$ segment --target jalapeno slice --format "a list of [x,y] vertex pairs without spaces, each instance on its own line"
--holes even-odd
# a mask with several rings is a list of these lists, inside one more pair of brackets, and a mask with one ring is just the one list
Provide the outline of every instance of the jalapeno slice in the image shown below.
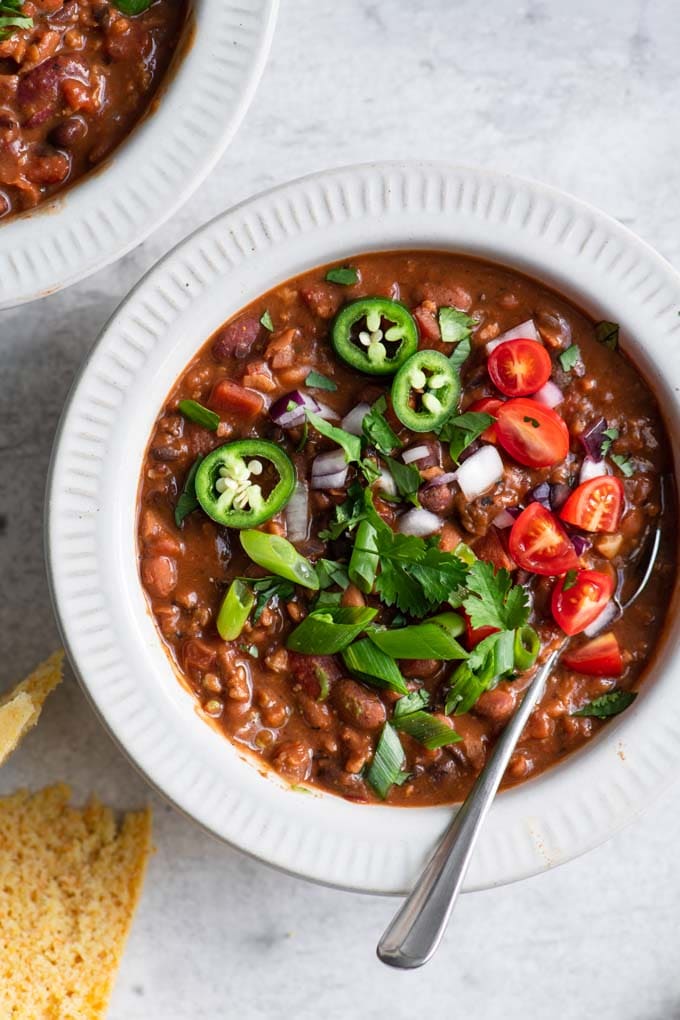
[[392,375],[418,348],[418,333],[416,323],[408,309],[403,304],[384,298],[360,298],[345,306],[338,314],[333,325],[332,342],[336,353],[351,366],[365,373],[375,375]]
[[195,478],[196,497],[204,512],[215,521],[227,527],[238,529],[251,528],[268,520],[284,507],[292,495],[296,482],[296,473],[293,463],[281,448],[266,440],[254,439],[243,439],[224,444],[207,455],[201,463]]
[[404,426],[416,432],[428,432],[438,429],[457,408],[460,392],[460,378],[446,356],[435,350],[424,349],[414,353],[398,371],[392,384],[391,395],[394,412]]

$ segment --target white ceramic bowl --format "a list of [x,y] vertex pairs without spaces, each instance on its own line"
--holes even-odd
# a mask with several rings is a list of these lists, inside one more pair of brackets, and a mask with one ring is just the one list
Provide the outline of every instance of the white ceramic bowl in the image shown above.
[[[60,426],[49,483],[48,526],[49,565],[55,603],[71,659],[96,710],[123,749],[160,792],[216,836],[271,864],[314,880],[363,891],[393,893],[406,891],[451,815],[447,808],[407,809],[352,804],[330,795],[301,795],[264,776],[195,713],[193,700],[176,680],[149,614],[138,577],[135,548],[135,508],[140,467],[152,424],[169,389],[197,349],[223,321],[261,293],[307,268],[359,252],[395,248],[448,248],[498,260],[541,279],[599,317],[620,322],[624,343],[661,399],[676,443],[680,418],[680,278],[662,258],[617,222],[571,197],[537,183],[474,169],[412,163],[357,166],[305,178],[257,197],[217,218],[184,242],[145,277],[105,328],[74,388]],[[674,674],[679,665],[678,626],[673,625],[638,702],[585,748],[549,772],[499,796],[490,813],[467,879],[467,889],[493,886],[542,872],[597,845],[630,819],[679,771],[680,696]]]
[[193,0],[187,31],[191,37],[179,46],[180,61],[172,67],[166,84],[161,84],[160,101],[154,112],[144,117],[122,144],[100,168],[39,207],[0,224],[0,309],[48,295],[110,264],[145,239],[187,200],[213,167],[240,125],[262,74],[271,43],[279,0]]

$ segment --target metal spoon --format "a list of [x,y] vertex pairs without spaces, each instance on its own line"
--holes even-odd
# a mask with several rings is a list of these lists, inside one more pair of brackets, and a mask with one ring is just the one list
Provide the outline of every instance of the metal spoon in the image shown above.
[[[433,956],[443,936],[458,896],[483,824],[505,772],[511,756],[533,708],[542,695],[548,678],[568,642],[567,638],[552,652],[538,670],[515,713],[499,737],[487,762],[412,891],[385,931],[377,947],[378,958],[385,964],[402,969],[412,969],[423,965]],[[616,597],[617,617],[639,597],[649,581],[657,558],[661,540],[661,518],[664,508],[664,479],[660,486],[662,513],[650,539],[649,553],[641,580],[632,595],[624,601],[619,590]]]

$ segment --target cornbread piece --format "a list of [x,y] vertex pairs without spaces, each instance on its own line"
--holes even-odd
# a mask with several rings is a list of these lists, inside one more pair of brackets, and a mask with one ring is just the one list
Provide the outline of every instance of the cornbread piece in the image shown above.
[[0,800],[0,1017],[4,1020],[95,1020],[104,1014],[141,889],[150,848],[151,818],[150,810],[127,814],[119,827],[110,810],[93,800],[82,811],[69,806],[70,789],[62,783],[32,794],[24,790]]
[[60,683],[62,678],[64,653],[60,650],[54,653],[24,680],[0,699],[0,766],[13,751],[28,731],[36,724],[40,715],[44,701],[52,690]]

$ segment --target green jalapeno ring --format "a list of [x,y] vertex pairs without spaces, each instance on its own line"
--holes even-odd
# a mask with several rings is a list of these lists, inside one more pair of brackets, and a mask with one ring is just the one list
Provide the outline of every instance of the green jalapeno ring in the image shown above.
[[[423,349],[412,355],[399,369],[392,384],[391,395],[394,412],[404,426],[415,432],[427,432],[437,430],[457,408],[461,388],[459,376],[446,356],[435,350]],[[410,403],[413,390],[418,396],[415,407]]]
[[[409,310],[402,303],[379,297],[367,297],[347,304],[336,316],[332,330],[332,344],[339,357],[357,370],[369,375],[391,375],[418,349],[418,331],[416,323]],[[365,318],[366,323],[355,339],[351,331]],[[383,331],[383,319],[392,324]]]
[[[292,461],[282,449],[270,441],[258,439],[243,439],[224,444],[207,455],[201,463],[195,478],[196,497],[203,510],[211,519],[224,526],[237,529],[252,528],[267,521],[286,505],[296,486],[296,473]],[[264,470],[262,460],[271,463],[278,475],[278,482],[266,498],[257,480]]]

